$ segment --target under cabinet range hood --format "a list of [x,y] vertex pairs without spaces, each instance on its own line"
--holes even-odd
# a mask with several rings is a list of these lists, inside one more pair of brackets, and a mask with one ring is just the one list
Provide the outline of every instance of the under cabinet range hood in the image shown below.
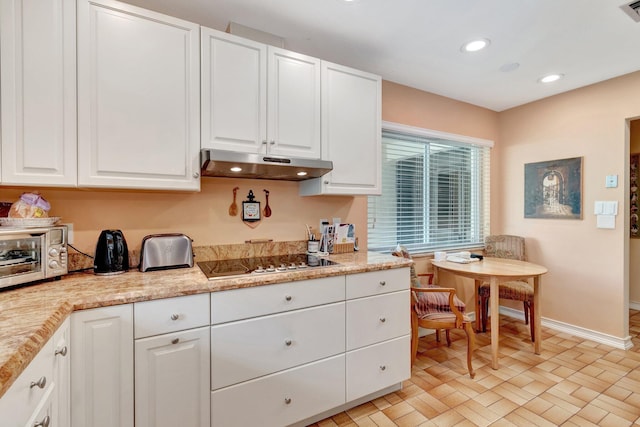
[[300,181],[320,177],[331,171],[334,164],[330,161],[315,159],[291,158],[251,153],[243,153],[224,150],[201,149],[201,160],[202,166],[201,173],[202,177],[219,177],[242,178]]

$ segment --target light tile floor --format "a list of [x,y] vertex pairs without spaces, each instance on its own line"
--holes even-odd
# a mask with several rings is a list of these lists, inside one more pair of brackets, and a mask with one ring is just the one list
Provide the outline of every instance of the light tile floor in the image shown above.
[[313,427],[350,426],[400,426],[405,427],[428,426],[599,426],[607,427],[640,426],[640,311],[630,310],[630,333],[634,347],[625,351],[551,330],[543,327],[543,353],[535,356],[529,337],[528,327],[521,321],[501,315],[500,336],[500,370],[490,368],[490,342],[488,333],[476,335],[476,349],[473,360],[476,376],[474,380],[470,380],[465,365],[465,342],[463,333],[452,332],[452,347],[436,343],[433,335],[421,339],[418,358],[412,369],[412,378],[404,382],[403,389],[316,423]]

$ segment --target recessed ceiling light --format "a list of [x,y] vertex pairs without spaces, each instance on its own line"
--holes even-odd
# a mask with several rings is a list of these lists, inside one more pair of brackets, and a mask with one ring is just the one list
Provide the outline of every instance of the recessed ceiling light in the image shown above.
[[235,166],[230,168],[230,170],[233,172],[238,172],[242,171],[242,168],[240,167]]
[[555,74],[549,74],[542,77],[538,80],[541,83],[551,83],[563,78],[564,74],[553,73]]
[[306,176],[307,174],[307,172],[305,171],[301,171],[297,172],[297,175],[300,176]]
[[489,46],[490,44],[490,40],[482,38],[480,39],[476,39],[468,42],[462,45],[461,50],[461,51],[466,52],[475,52],[483,49]]

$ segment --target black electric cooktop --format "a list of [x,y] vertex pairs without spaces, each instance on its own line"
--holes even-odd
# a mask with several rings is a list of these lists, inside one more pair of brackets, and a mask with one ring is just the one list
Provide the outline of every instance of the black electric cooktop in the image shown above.
[[197,264],[209,280],[219,278],[249,274],[259,274],[289,272],[303,269],[324,267],[338,264],[330,260],[313,255],[304,253],[302,254],[291,254],[259,257],[224,260],[207,261],[197,262]]

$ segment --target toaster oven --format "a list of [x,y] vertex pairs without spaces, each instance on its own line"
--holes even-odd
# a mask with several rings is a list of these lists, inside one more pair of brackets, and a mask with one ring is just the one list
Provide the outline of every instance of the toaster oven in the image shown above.
[[68,273],[67,250],[67,226],[58,226],[35,228],[0,227],[0,289],[12,286],[29,283],[40,280],[58,277]]

